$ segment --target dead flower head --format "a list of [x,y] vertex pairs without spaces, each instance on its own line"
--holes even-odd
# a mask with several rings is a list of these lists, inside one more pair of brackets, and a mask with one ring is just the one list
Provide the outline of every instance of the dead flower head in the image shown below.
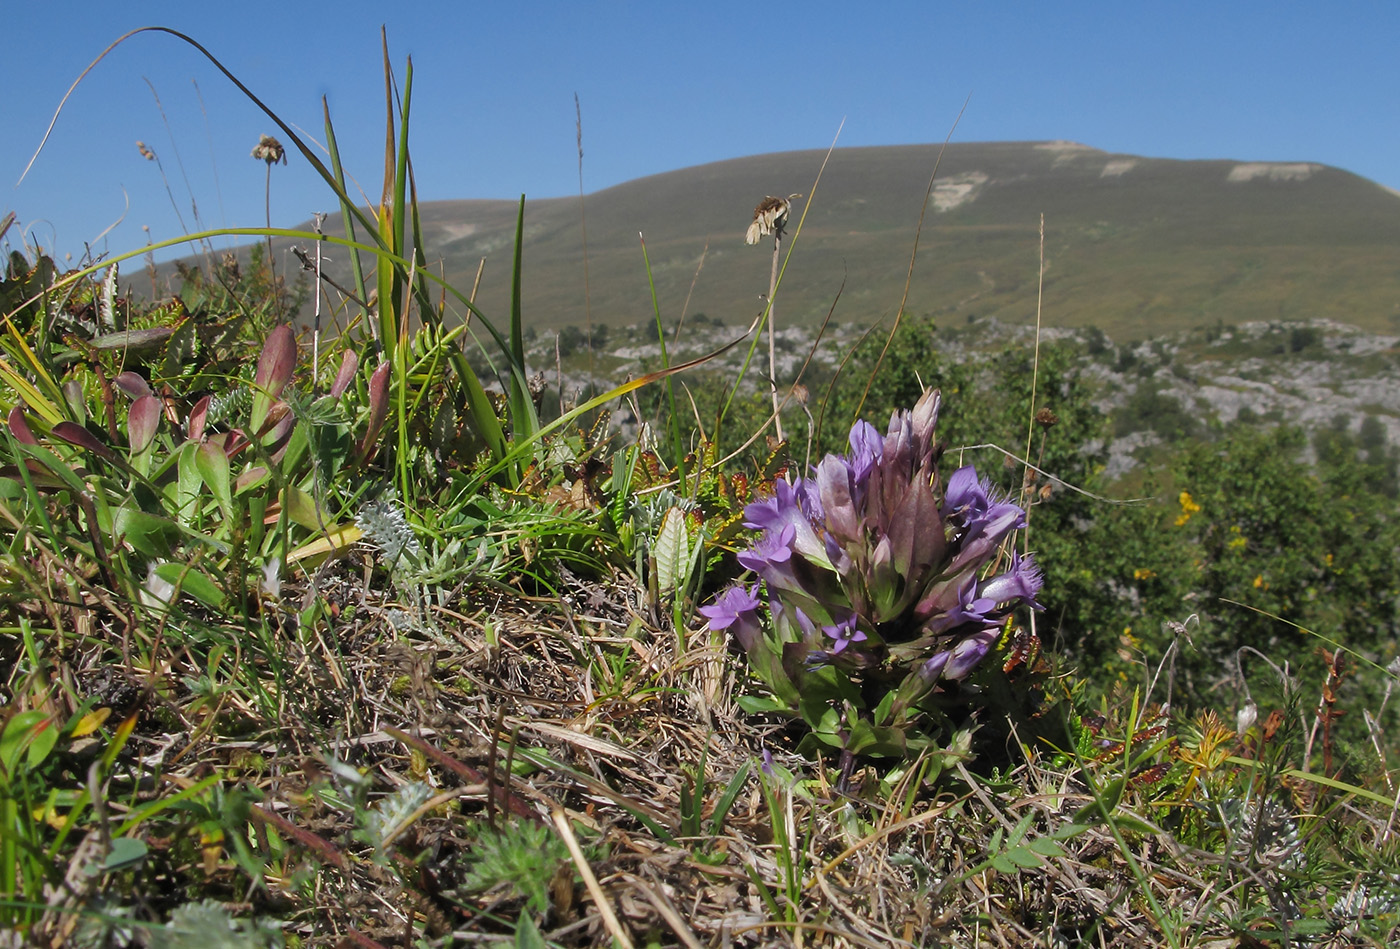
[[142,141],[138,140],[136,144],[142,157],[148,161],[154,161],[156,157],[154,152]]
[[271,136],[264,134],[260,136],[258,145],[251,151],[251,156],[265,162],[270,166],[279,162],[285,165],[287,161],[284,147],[278,140]]
[[772,233],[781,236],[791,208],[791,201],[803,197],[801,194],[791,194],[787,198],[767,196],[754,208],[753,220],[746,233],[746,244],[757,244],[762,237]]

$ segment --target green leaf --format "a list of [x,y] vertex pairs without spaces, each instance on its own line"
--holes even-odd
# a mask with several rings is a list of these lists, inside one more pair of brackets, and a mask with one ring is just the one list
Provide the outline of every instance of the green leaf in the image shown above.
[[148,851],[147,846],[144,841],[138,838],[126,837],[119,837],[112,840],[111,848],[103,864],[103,870],[110,872],[137,865],[144,861]]
[[1025,837],[1034,819],[1034,813],[1027,813],[1020,819],[1011,832],[1010,842],[1014,844],[1019,844]]
[[1024,869],[1036,869],[1043,868],[1045,864],[1042,858],[1025,846],[1017,846],[1007,851],[1005,855],[1011,862]]
[[906,741],[902,729],[882,726],[874,726],[860,717],[850,722],[849,733],[845,748],[853,754],[880,757],[904,757],[906,752]]
[[689,561],[688,537],[685,525],[685,514],[677,507],[671,507],[664,516],[654,549],[657,573],[657,590],[664,594],[673,592],[682,578],[682,573]]
[[746,712],[753,714],[780,712],[789,712],[789,706],[771,697],[746,694],[739,696],[735,700],[737,705]]
[[118,331],[97,336],[88,342],[88,346],[98,351],[119,350],[137,352],[155,349],[173,335],[178,327],[166,326],[146,329]]
[[45,760],[52,751],[58,741],[60,729],[52,719],[47,717],[34,732],[26,753],[26,762],[31,769],[36,768]]
[[884,697],[877,706],[873,714],[874,720],[877,725],[884,725],[888,723],[893,705],[898,691],[892,689],[887,691]]
[[1038,854],[1045,857],[1057,858],[1066,856],[1065,852],[1058,842],[1050,838],[1040,836],[1028,844],[1029,849]]
[[522,307],[523,245],[525,197],[522,193],[519,205],[512,272],[511,316],[509,360],[510,373],[508,394],[511,428],[517,441],[534,436],[540,427],[533,400],[529,393],[524,356]]
[[167,562],[158,565],[155,569],[155,574],[205,605],[215,609],[222,609],[226,603],[224,593],[204,573],[184,564],[173,562]]
[[136,508],[123,506],[113,514],[112,532],[148,560],[162,559],[170,556],[172,539],[180,533],[178,526],[169,519],[147,513]]
[[1090,829],[1090,825],[1079,823],[1069,823],[1062,826],[1049,835],[1051,839],[1058,840],[1066,840],[1074,837]]
[[528,911],[522,911],[518,919],[514,935],[514,943],[515,949],[547,949],[547,945]]
[[229,459],[221,446],[210,442],[204,442],[197,446],[194,459],[196,468],[201,478],[213,494],[225,519],[230,521],[233,517]]
[[198,469],[196,456],[199,444],[188,441],[179,451],[176,485],[176,499],[178,515],[183,524],[190,524],[196,516],[203,481]]
[[724,821],[748,778],[752,762],[747,760],[734,775],[714,808],[710,823],[711,835],[718,838],[722,833]]
[[6,725],[3,734],[0,734],[0,764],[4,769],[6,776],[14,776],[19,756],[51,722],[49,716],[41,710],[33,710],[15,714]]
[[311,495],[297,487],[289,485],[284,492],[284,504],[289,518],[295,523],[310,530],[318,532],[325,530],[332,520],[324,510],[319,510],[315,500]]
[[1118,812],[1113,815],[1113,823],[1121,831],[1125,831],[1152,836],[1162,834],[1163,830],[1137,815],[1126,812]]

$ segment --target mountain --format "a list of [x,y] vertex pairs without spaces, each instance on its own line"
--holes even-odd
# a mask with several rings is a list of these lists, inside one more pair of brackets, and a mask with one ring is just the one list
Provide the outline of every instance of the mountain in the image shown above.
[[[1194,327],[1250,321],[1330,319],[1381,332],[1400,330],[1400,195],[1346,171],[1320,164],[1170,160],[1109,153],[1069,142],[949,144],[940,159],[937,145],[836,149],[818,180],[825,151],[795,151],[730,160],[649,176],[585,196],[591,322],[616,326],[652,320],[651,299],[638,233],[644,235],[662,318],[672,323],[684,308],[733,325],[747,322],[761,309],[772,258],[770,241],[748,247],[742,240],[756,202],[767,194],[810,193],[811,200],[796,200],[784,250],[793,249],[777,299],[780,322],[815,323],[835,305],[836,321],[865,323],[894,312],[903,293],[924,194],[937,164],[906,310],[933,314],[944,325],[992,317],[1012,325],[1033,321],[1036,309],[1041,214],[1045,223],[1044,324],[1051,326],[1097,326],[1123,340]],[[459,200],[421,204],[427,258],[460,289],[469,290],[482,257],[487,260],[477,304],[500,326],[507,322],[516,201]],[[579,198],[526,200],[523,304],[526,323],[541,328],[585,324],[585,271]],[[799,235],[796,219],[809,211]]]

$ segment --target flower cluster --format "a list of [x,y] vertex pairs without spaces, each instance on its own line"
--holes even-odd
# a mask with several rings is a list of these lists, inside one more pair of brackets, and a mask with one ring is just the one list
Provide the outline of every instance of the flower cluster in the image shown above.
[[726,630],[776,697],[775,707],[797,712],[812,725],[818,741],[857,754],[907,754],[911,729],[930,698],[950,683],[967,678],[998,640],[1008,617],[1021,604],[1035,607],[1042,579],[1032,557],[1002,550],[1010,532],[1025,526],[1025,514],[967,466],[940,481],[935,430],[940,403],[937,390],[929,390],[912,409],[894,412],[884,437],[869,423],[859,420],[850,431],[850,455],[826,455],[807,479],[774,482],[772,495],[745,507],[746,526],[763,533],[737,559],[760,581],[727,587],[712,605],[700,608],[712,630]]

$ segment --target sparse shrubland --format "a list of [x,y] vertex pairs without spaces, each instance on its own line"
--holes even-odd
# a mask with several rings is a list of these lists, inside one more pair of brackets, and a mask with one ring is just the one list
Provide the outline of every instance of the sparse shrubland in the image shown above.
[[[381,208],[355,210],[336,159],[317,166],[358,230],[340,245],[358,259],[348,297],[323,287],[335,335],[294,331],[298,290],[259,264],[187,270],[177,299],[141,302],[128,297],[113,260],[63,274],[39,247],[11,252],[0,288],[0,908],[1,944],[631,946],[1387,946],[1400,930],[1400,845],[1395,835],[1397,571],[1396,454],[1378,417],[1315,434],[1242,417],[1225,425],[1179,407],[1138,469],[1110,476],[1111,440],[1161,418],[1171,347],[1119,348],[1101,332],[979,352],[914,317],[811,365],[785,411],[786,444],[769,440],[768,381],[750,364],[757,326],[695,316],[688,327],[738,343],[686,372],[653,332],[652,371],[580,403],[528,360],[556,342],[528,332],[518,301],[499,328],[415,258],[417,211],[407,181],[407,82]],[[640,342],[637,331],[560,333],[559,357]],[[1285,354],[1314,356],[1328,339],[1314,329],[1271,334]],[[1137,399],[1110,399],[1102,373],[1112,366],[1144,379]],[[294,161],[316,156],[280,121]]]

